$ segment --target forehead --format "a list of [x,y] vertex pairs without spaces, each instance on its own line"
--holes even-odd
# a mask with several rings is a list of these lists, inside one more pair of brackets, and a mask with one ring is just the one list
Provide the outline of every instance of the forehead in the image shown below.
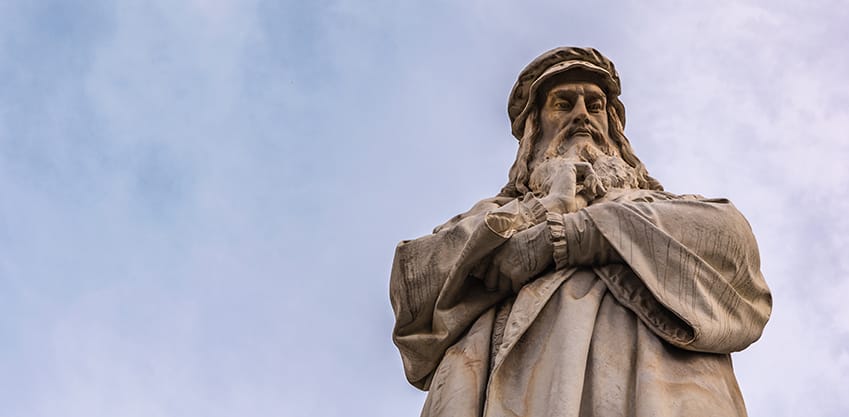
[[551,85],[546,94],[549,97],[555,97],[565,93],[599,97],[605,97],[604,91],[601,87],[594,83],[585,81],[572,81],[564,80]]

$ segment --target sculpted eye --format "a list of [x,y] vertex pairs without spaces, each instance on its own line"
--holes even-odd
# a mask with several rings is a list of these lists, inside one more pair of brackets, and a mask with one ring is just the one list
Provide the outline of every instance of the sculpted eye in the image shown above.
[[591,103],[588,109],[590,111],[595,113],[600,112],[604,110],[604,106],[603,105],[600,101],[596,101],[596,102]]
[[555,102],[554,107],[559,110],[570,110],[573,106],[571,102],[563,100]]

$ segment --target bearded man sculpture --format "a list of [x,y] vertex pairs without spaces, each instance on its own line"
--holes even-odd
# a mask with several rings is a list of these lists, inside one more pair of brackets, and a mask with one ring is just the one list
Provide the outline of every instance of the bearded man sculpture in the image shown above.
[[667,193],[647,171],[624,136],[625,108],[618,98],[621,84],[613,63],[594,49],[567,47],[548,51],[529,64],[520,74],[509,98],[508,111],[520,147],[507,184],[496,197],[484,200],[435,229],[431,235],[398,244],[389,288],[396,321],[392,339],[400,350],[408,382],[428,392],[422,417],[538,416],[589,417],[746,416],[746,410],[733,372],[730,353],[744,349],[759,338],[771,312],[771,296],[761,274],[756,241],[746,220],[728,200]]

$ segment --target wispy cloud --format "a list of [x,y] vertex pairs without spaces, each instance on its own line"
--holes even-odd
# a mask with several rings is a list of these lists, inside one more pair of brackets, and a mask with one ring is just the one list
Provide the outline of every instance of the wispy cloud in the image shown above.
[[10,416],[343,415],[417,414],[423,397],[404,382],[398,356],[388,338],[392,323],[386,291],[394,242],[419,235],[501,187],[516,150],[505,115],[506,97],[519,69],[543,50],[563,44],[594,45],[615,60],[623,80],[629,136],[651,172],[672,191],[731,197],[751,222],[761,245],[765,276],[775,292],[775,312],[762,341],[734,359],[751,415],[846,415],[849,409],[840,388],[849,386],[849,315],[843,295],[849,291],[849,232],[845,132],[849,131],[849,56],[840,40],[848,38],[846,8],[836,3],[726,2],[697,6],[602,2],[589,7],[542,1],[520,6],[500,2],[360,3],[341,0],[309,3],[196,0],[188,2],[13,2],[0,5],[0,306],[0,371],[0,399]]

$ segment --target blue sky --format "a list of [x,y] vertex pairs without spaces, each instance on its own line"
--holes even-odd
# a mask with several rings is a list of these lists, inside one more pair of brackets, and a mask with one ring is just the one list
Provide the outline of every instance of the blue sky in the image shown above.
[[153,0],[149,1],[12,1],[0,3],[0,343],[0,416],[417,416],[424,395],[406,384],[391,337],[392,316],[387,293],[389,268],[396,241],[426,234],[434,226],[498,191],[516,152],[506,116],[506,98],[519,70],[540,52],[561,45],[595,46],[615,61],[621,75],[628,118],[626,132],[651,173],[673,192],[730,197],[749,219],[761,245],[763,271],[775,294],[775,311],[761,341],[733,358],[751,416],[847,416],[849,377],[849,178],[849,51],[849,8],[843,1],[720,1],[688,6],[673,1],[625,2],[470,2]]

